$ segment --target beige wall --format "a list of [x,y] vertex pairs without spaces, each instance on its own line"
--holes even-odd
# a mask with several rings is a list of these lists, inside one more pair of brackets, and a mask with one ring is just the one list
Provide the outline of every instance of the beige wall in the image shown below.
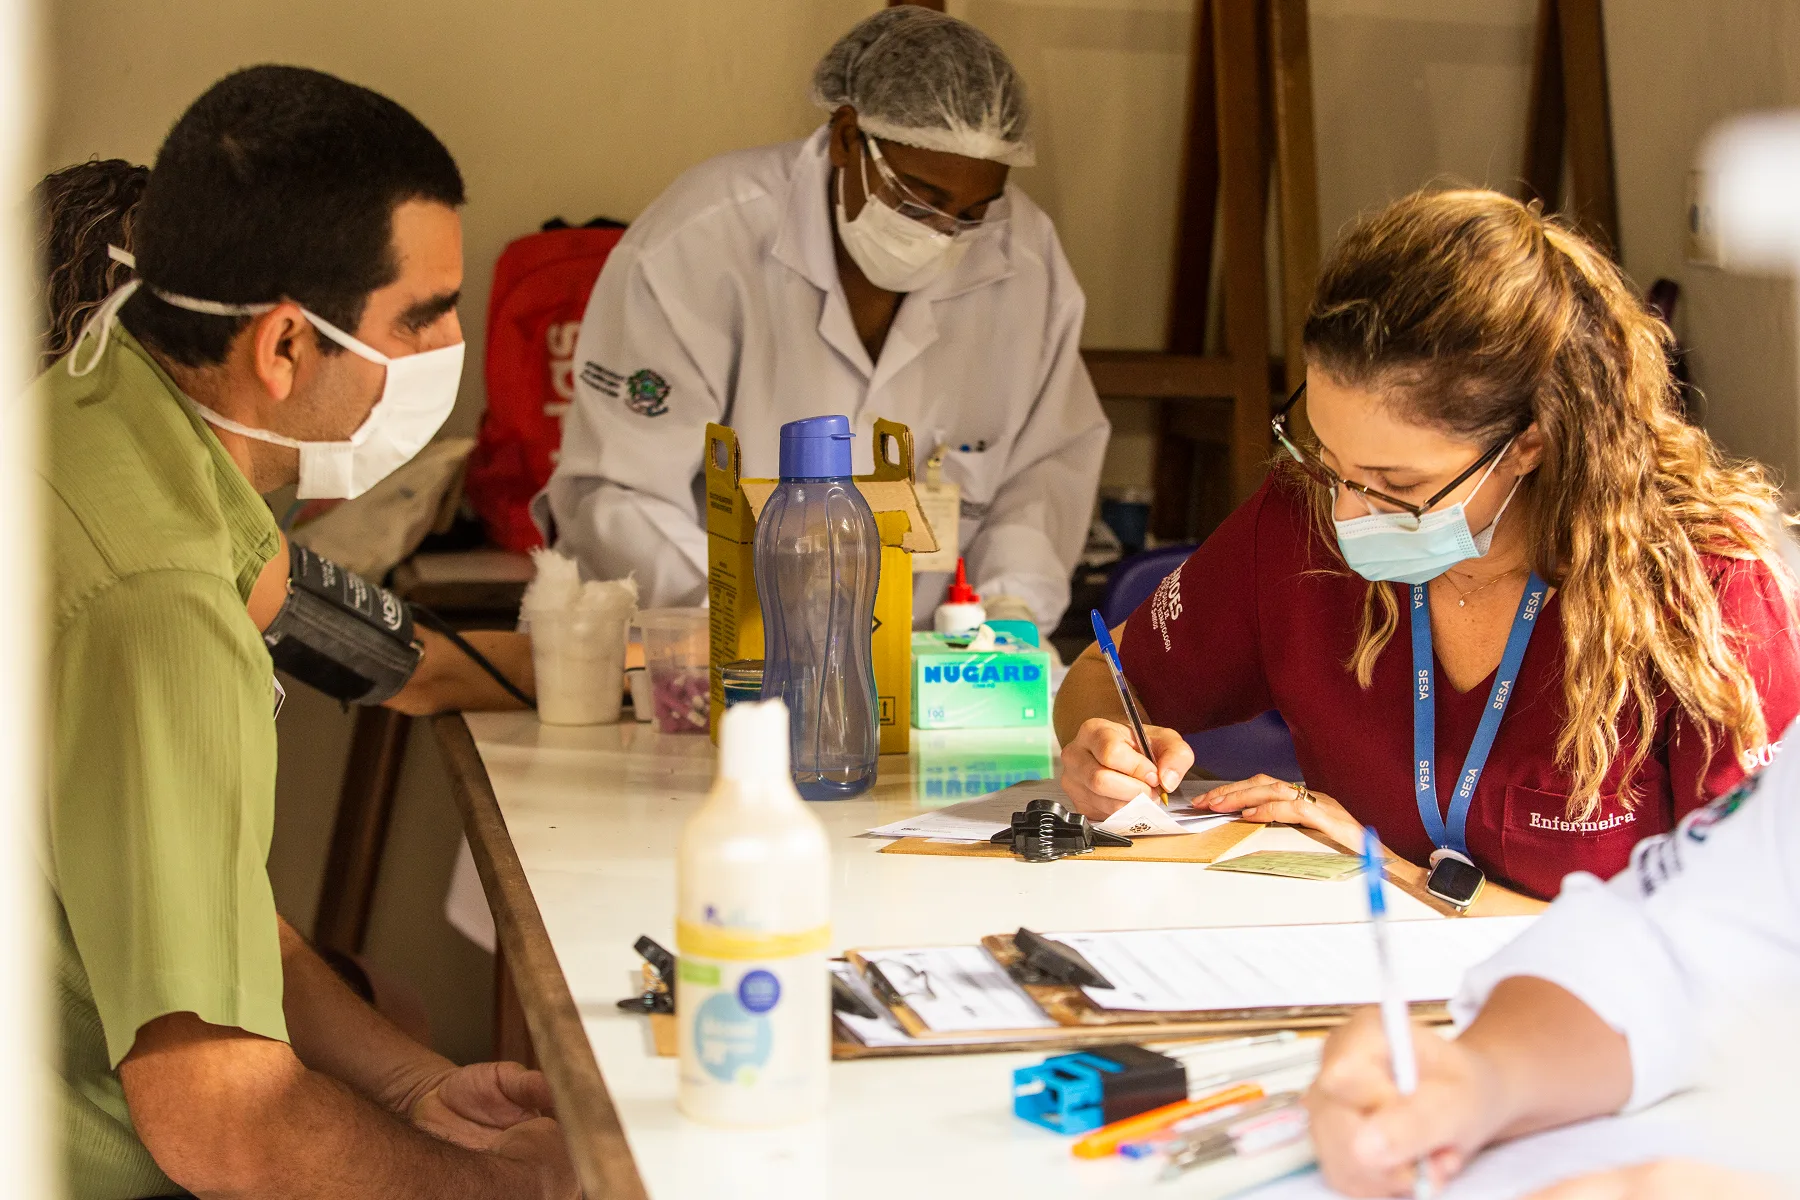
[[1800,105],[1800,0],[1611,0],[1606,8],[1625,266],[1641,284],[1665,274],[1683,285],[1676,330],[1690,347],[1695,381],[1705,394],[1706,426],[1734,453],[1757,457],[1775,468],[1787,485],[1790,504],[1800,503],[1800,365],[1793,281],[1733,275],[1684,262],[1688,172],[1707,128],[1732,114],[1755,109]]
[[503,246],[551,217],[634,216],[684,168],[724,150],[803,136],[820,117],[804,98],[811,65],[845,27],[881,6],[878,0],[780,0],[772,4],[725,0],[543,0],[515,5],[476,0],[302,0],[283,9],[217,0],[170,0],[126,4],[111,0],[51,0],[44,6],[51,57],[44,162],[58,166],[96,154],[150,161],[170,123],[211,81],[236,67],[272,61],[322,68],[383,92],[407,106],[447,142],[465,173],[467,284],[461,315],[470,332],[470,352],[454,432],[472,431],[481,409],[481,327],[493,264]]
[[[45,7],[51,62],[44,163],[55,166],[99,153],[148,160],[170,121],[210,81],[230,68],[272,59],[322,67],[384,91],[413,109],[448,141],[468,176],[466,320],[473,350],[454,429],[471,430],[481,409],[480,328],[493,261],[504,244],[552,215],[633,217],[682,169],[719,150],[801,136],[818,120],[803,94],[816,55],[879,0],[549,0],[508,6],[485,0],[300,0],[281,11],[219,0],[54,0]],[[1800,0],[1607,0],[1625,261],[1640,283],[1670,273],[1687,291],[1681,320],[1717,433],[1800,479],[1800,385],[1791,284],[1728,277],[1681,261],[1685,179],[1699,135],[1715,119],[1746,108],[1800,102]],[[1089,298],[1088,345],[1157,347],[1164,327],[1191,6],[1187,0],[950,0],[950,10],[986,27],[1017,60],[1037,98],[1040,163],[1017,177],[1054,218]],[[1312,0],[1320,201],[1325,240],[1352,214],[1438,178],[1505,186],[1518,169],[1533,0]],[[487,1002],[485,963],[437,915],[456,830],[433,747],[416,733],[371,944],[376,959],[405,972],[428,994],[447,1051],[480,1054]],[[286,911],[309,918],[350,722],[332,704],[297,695],[284,716],[278,831],[272,871]],[[1117,405],[1108,482],[1147,480],[1153,427],[1146,406]]]

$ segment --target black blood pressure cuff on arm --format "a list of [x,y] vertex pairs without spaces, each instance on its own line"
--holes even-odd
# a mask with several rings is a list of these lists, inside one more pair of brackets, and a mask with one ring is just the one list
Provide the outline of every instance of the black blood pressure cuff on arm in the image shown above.
[[413,612],[401,598],[299,545],[291,543],[288,594],[278,614],[263,633],[275,667],[334,698],[363,705],[378,705],[399,692],[415,672],[424,651],[415,641]]

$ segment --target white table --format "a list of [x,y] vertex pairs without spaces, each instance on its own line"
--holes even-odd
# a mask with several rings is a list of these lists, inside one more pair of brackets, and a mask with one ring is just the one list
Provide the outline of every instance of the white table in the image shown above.
[[[1148,1186],[1150,1165],[1119,1160],[1076,1163],[1065,1139],[1020,1122],[1010,1112],[1011,1070],[1042,1058],[1044,1052],[868,1060],[833,1064],[830,1116],[812,1126],[776,1133],[724,1132],[690,1122],[675,1110],[677,1063],[651,1053],[645,1018],[619,1012],[614,1002],[639,989],[634,939],[646,933],[672,948],[676,837],[711,785],[713,750],[705,737],[660,735],[647,725],[571,728],[544,727],[529,713],[437,718],[441,737],[499,933],[590,1197],[753,1197],[927,1200],[950,1196],[1078,1196]],[[879,781],[867,798],[816,806],[833,842],[833,948],[965,943],[1024,925],[1038,930],[1359,921],[1366,915],[1359,882],[1320,883],[1208,871],[1194,864],[1080,861],[1051,863],[879,854],[884,842],[860,836],[869,828],[919,811],[917,759],[884,758]],[[1320,849],[1295,829],[1260,829],[1236,849]],[[1408,920],[1438,916],[1412,896],[1398,895],[1393,914]],[[1495,889],[1499,912],[1536,904]]]

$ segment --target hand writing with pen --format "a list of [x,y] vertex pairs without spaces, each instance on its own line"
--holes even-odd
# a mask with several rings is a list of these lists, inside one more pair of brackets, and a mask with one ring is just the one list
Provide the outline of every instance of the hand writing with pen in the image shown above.
[[[1062,749],[1063,774],[1061,782],[1073,808],[1095,820],[1105,819],[1140,794],[1176,790],[1193,764],[1193,751],[1176,730],[1150,725],[1144,727],[1155,761],[1140,753],[1135,736],[1128,726],[1102,717],[1085,720],[1075,738]],[[1297,784],[1260,774],[1244,781],[1223,783],[1194,800],[1195,809],[1235,814],[1251,822],[1289,824],[1312,829],[1353,850],[1360,842],[1360,826],[1335,798]]]

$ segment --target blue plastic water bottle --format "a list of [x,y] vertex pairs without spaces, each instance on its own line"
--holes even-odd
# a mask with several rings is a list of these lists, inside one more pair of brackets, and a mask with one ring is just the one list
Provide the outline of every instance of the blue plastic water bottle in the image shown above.
[[879,750],[878,709],[872,662],[873,612],[882,553],[874,515],[852,480],[851,429],[845,416],[823,416],[783,424],[780,437],[780,480],[758,520],[755,544],[757,590],[765,626],[765,663],[762,698],[782,698],[790,713],[791,762],[796,789],[807,800],[843,799],[862,793],[875,780]]

